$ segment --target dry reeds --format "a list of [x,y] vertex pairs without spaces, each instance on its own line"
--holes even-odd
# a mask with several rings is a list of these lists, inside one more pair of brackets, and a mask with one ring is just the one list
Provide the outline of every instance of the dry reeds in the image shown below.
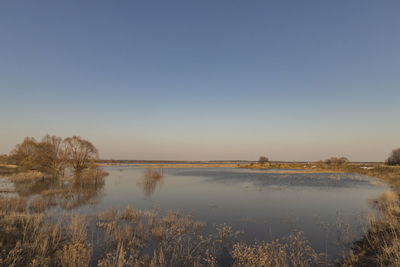
[[397,194],[393,192],[389,191],[384,193],[376,200],[374,202],[379,212],[379,217],[370,216],[367,228],[362,239],[356,242],[352,252],[345,258],[341,264],[343,266],[400,266],[400,202]]
[[19,198],[5,197],[1,197],[0,200],[0,212],[8,213],[13,212],[24,212],[26,209],[27,202],[25,198]]
[[249,245],[241,242],[234,245],[232,253],[233,259],[233,266],[238,267],[242,267],[253,266],[257,267],[280,266],[284,267],[291,266],[317,266],[323,263],[319,260],[323,258],[313,250],[307,240],[305,240],[301,232],[297,232],[281,240],[274,240],[270,242],[262,242]]

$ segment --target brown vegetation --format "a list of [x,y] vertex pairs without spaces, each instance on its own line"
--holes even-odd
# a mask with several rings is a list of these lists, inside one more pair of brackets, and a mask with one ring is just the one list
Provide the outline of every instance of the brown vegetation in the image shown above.
[[80,172],[85,169],[89,167],[89,162],[97,158],[99,153],[92,143],[77,136],[72,136],[74,137],[69,137],[64,140],[66,145],[66,149],[69,161],[76,172]]
[[63,176],[66,167],[71,166],[76,172],[80,172],[89,167],[90,161],[96,159],[98,155],[97,149],[88,141],[76,136],[65,138],[64,140],[56,136],[45,135],[40,142],[31,137],[26,137],[21,144],[16,145],[15,149],[11,152],[9,156],[2,157],[2,160],[15,164],[21,169],[26,171],[30,170],[39,171],[45,174],[55,177]]
[[375,202],[375,204],[379,212],[379,217],[370,216],[368,226],[362,239],[356,242],[352,252],[347,256],[341,264],[343,266],[400,266],[400,203],[398,194],[391,191],[382,194]]
[[241,242],[234,245],[232,253],[234,263],[233,266],[241,267],[254,266],[260,267],[265,266],[280,266],[284,267],[289,266],[321,266],[325,264],[322,262],[323,256],[316,253],[312,248],[307,240],[305,240],[301,232],[297,232],[281,240],[276,240],[269,242],[266,241],[249,245]]
[[195,221],[192,216],[182,215],[177,212],[167,212],[164,216],[152,211],[146,211],[136,210],[128,206],[125,210],[109,211],[99,213],[96,220],[97,232],[95,240],[89,238],[87,232],[88,227],[83,216],[68,216],[55,223],[37,209],[34,214],[30,214],[20,207],[25,207],[26,203],[22,199],[20,205],[12,205],[17,199],[7,199],[0,203],[0,266],[87,266],[91,265],[106,266],[218,266],[222,265],[243,266],[278,266],[312,266],[320,262],[320,255],[316,254],[302,237],[300,232],[290,236],[283,242],[277,241],[247,244],[238,241],[239,232],[235,232],[230,226],[225,224],[216,226],[214,234],[202,235],[201,230],[206,226],[203,222]]
[[345,165],[349,163],[349,161],[346,157],[342,157],[338,158],[336,157],[332,157],[326,160],[325,161],[326,164],[331,165]]
[[400,165],[400,148],[393,150],[390,155],[386,162],[389,165]]
[[270,162],[269,161],[269,159],[268,158],[264,156],[260,156],[258,162],[258,163],[263,164]]
[[163,179],[163,171],[162,169],[156,170],[151,168],[147,168],[141,180],[138,181],[138,184],[142,189],[146,196],[147,197],[151,197],[151,196],[155,191],[158,184],[161,187]]

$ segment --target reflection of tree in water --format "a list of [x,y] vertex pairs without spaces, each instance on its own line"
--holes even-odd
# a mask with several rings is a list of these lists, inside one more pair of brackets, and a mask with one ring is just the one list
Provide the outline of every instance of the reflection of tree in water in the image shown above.
[[89,168],[79,174],[68,178],[30,177],[15,179],[11,178],[16,192],[17,192],[20,197],[40,199],[46,203],[46,207],[57,206],[69,209],[74,208],[97,201],[99,196],[102,194],[105,182],[105,177],[109,174],[97,168]]
[[35,179],[23,181],[19,180],[13,180],[14,187],[16,192],[17,192],[20,197],[28,197],[39,194],[44,191],[46,191],[52,188],[56,188],[59,187],[59,179],[49,179],[46,178],[42,179]]
[[109,174],[105,172],[98,169],[89,169],[88,171],[74,177],[71,185],[70,196],[64,204],[63,207],[70,209],[71,208],[75,208],[82,205],[92,203],[98,200],[98,196],[102,194],[105,182],[105,177]]
[[154,170],[154,169],[149,168],[147,169],[146,169],[142,178],[139,182],[138,180],[138,186],[140,186],[146,196],[146,197],[150,198],[153,193],[155,192],[157,185],[158,184],[161,188],[163,181],[163,169]]

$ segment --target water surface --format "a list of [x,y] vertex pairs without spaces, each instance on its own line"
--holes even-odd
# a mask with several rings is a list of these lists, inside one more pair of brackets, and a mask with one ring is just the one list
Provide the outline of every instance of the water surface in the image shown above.
[[128,167],[115,166],[103,168],[110,173],[105,181],[103,193],[95,204],[81,206],[77,211],[92,214],[107,209],[124,208],[128,205],[145,210],[155,209],[160,211],[177,210],[185,214],[190,213],[197,219],[205,221],[208,225],[205,231],[211,231],[214,225],[224,223],[230,224],[234,229],[244,231],[243,239],[249,241],[284,237],[294,230],[303,231],[306,237],[317,251],[327,253],[333,257],[340,257],[342,247],[336,244],[339,237],[336,225],[340,223],[349,223],[351,233],[359,237],[367,214],[375,212],[368,202],[387,189],[385,185],[377,185],[374,178],[359,175],[336,173],[278,173],[273,170],[253,170],[233,168],[171,168],[162,170],[163,176],[156,179],[146,178],[145,169]]
[[[56,215],[69,210],[73,213],[83,213],[90,218],[102,211],[112,209],[123,209],[129,205],[141,210],[156,210],[162,214],[170,210],[193,215],[195,219],[206,222],[205,234],[214,232],[215,225],[225,223],[231,225],[233,229],[243,231],[242,240],[250,242],[257,240],[268,240],[285,237],[297,230],[302,231],[315,250],[329,255],[332,260],[341,256],[344,245],[340,240],[347,238],[337,233],[343,232],[345,228],[336,226],[349,224],[350,234],[359,239],[366,221],[364,216],[375,212],[369,202],[388,188],[384,184],[377,183],[376,179],[361,175],[337,173],[293,173],[293,170],[261,170],[234,168],[188,168],[146,169],[137,165],[103,167],[109,174],[104,180],[86,181],[74,180],[66,184],[61,180],[37,180],[30,182],[13,182],[1,179],[1,188],[16,189],[17,195],[29,199],[39,198],[46,190],[56,189],[66,189],[74,194],[66,194],[52,209]],[[96,236],[96,226],[92,225],[94,237]]]

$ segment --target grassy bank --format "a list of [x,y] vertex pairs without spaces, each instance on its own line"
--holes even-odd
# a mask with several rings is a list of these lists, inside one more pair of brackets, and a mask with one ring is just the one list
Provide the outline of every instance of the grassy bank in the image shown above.
[[269,170],[274,169],[281,169],[285,170],[284,172],[289,172],[319,173],[331,172],[342,173],[347,173],[360,174],[377,178],[383,181],[388,184],[394,189],[400,192],[400,166],[389,166],[384,164],[376,163],[372,164],[362,163],[352,163],[340,165],[328,164],[319,162],[311,163],[276,163],[275,162],[262,164],[258,163],[244,164],[240,166],[240,168]]

